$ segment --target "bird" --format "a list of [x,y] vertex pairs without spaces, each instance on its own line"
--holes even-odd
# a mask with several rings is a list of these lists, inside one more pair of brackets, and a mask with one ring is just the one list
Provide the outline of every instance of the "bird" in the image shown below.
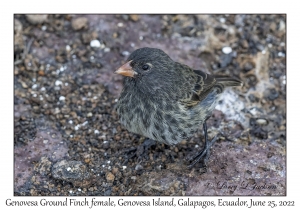
[[136,50],[131,53],[125,63],[114,72],[125,77],[123,87],[116,105],[116,109],[120,122],[128,131],[148,138],[155,141],[169,145],[174,145],[194,135],[202,125],[204,134],[205,145],[203,149],[191,158],[191,163],[187,168],[191,168],[202,159],[205,167],[210,154],[210,148],[217,139],[218,134],[210,141],[208,141],[207,128],[206,122],[212,114],[219,100],[222,93],[226,87],[235,86],[243,86],[240,80],[226,76],[208,74],[200,70],[195,70],[184,64],[172,60],[163,50],[155,48],[144,47]]

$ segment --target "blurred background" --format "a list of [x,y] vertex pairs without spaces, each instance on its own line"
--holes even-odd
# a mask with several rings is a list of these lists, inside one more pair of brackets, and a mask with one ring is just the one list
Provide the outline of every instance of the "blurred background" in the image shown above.
[[[286,14],[253,15],[240,14],[212,15],[135,15],[79,15],[15,14],[14,20],[14,195],[107,195],[286,195]],[[133,51],[142,47],[152,47],[162,49],[174,60],[212,74],[229,75],[240,79],[245,83],[243,87],[226,90],[212,117],[208,121],[209,138],[221,131],[227,138],[220,138],[213,147],[206,173],[202,173],[197,166],[191,170],[186,169],[186,159],[204,146],[201,126],[195,136],[175,146],[170,146],[158,143],[143,151],[148,154],[144,158],[132,157],[127,153],[142,143],[145,138],[128,132],[120,125],[114,108],[122,87],[122,77],[113,73]]]

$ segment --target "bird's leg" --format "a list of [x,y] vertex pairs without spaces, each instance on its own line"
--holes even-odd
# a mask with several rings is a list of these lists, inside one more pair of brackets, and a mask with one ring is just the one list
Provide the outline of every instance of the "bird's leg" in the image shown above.
[[214,144],[218,137],[218,133],[211,141],[208,141],[207,128],[206,119],[203,124],[203,128],[205,141],[205,147],[191,159],[192,161],[192,163],[187,167],[190,169],[197,163],[202,159],[204,163],[204,167],[206,167],[206,164],[208,160],[210,153],[210,149],[213,144]]
[[125,162],[122,164],[126,164],[128,161],[130,159],[136,156],[137,156],[139,162],[143,159],[141,158],[148,156],[149,152],[149,148],[154,145],[156,145],[156,141],[155,141],[151,139],[147,138],[145,141],[136,148],[131,148],[125,151],[125,153],[127,153]]

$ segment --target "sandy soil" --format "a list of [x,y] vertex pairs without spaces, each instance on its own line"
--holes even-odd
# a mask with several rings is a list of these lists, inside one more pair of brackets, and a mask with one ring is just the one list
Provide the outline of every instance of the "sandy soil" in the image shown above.
[[[14,20],[14,187],[15,195],[107,195],[286,195],[286,15],[241,15],[15,15]],[[152,145],[149,149],[139,147],[141,153],[146,153],[144,157],[130,157],[130,150],[139,146],[145,139],[129,132],[121,126],[114,108],[122,87],[122,77],[113,73],[123,63],[131,52],[138,48],[146,46],[160,48],[170,55],[172,59],[213,74],[231,75],[244,81],[244,87],[227,90],[208,123],[209,135],[210,139],[218,132],[223,132],[227,138],[220,138],[212,148],[210,160],[206,172],[197,165],[191,170],[187,170],[187,158],[203,147],[203,138],[201,126],[195,136],[175,146],[160,144]]]

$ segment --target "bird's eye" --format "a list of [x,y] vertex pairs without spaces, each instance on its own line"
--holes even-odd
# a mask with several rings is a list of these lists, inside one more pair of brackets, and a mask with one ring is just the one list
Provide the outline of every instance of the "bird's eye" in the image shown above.
[[146,64],[142,66],[142,69],[146,71],[147,70],[151,67],[147,64]]

